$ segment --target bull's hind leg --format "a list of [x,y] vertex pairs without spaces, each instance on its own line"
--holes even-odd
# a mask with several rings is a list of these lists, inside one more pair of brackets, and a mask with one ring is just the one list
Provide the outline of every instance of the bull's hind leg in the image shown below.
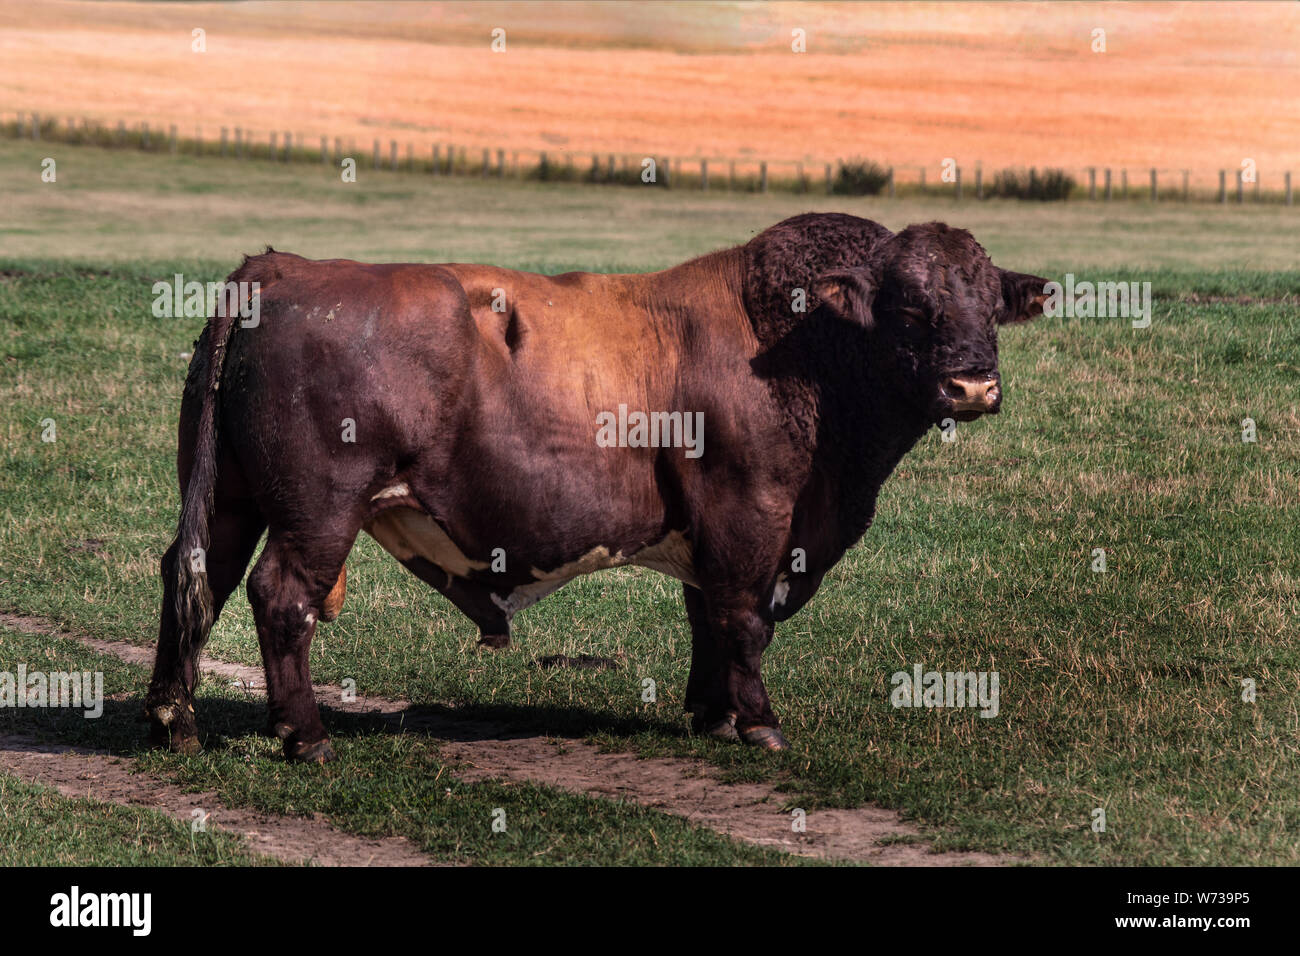
[[192,570],[206,581],[211,594],[213,624],[220,614],[225,602],[241,580],[265,525],[259,512],[251,501],[218,499],[209,529],[209,548],[200,555],[180,555],[178,542],[174,542],[162,558],[163,599],[160,629],[153,673],[145,703],[145,715],[149,719],[151,743],[181,752],[195,753],[199,748],[194,703],[194,694],[198,679],[200,653],[210,633],[210,626],[198,629],[184,642],[177,618],[177,562],[190,561]]
[[327,535],[303,536],[272,527],[265,549],[249,577],[248,587],[266,674],[268,704],[272,731],[283,740],[287,759],[321,763],[332,759],[334,755],[321,719],[309,672],[309,649],[319,620],[329,607],[357,530]]

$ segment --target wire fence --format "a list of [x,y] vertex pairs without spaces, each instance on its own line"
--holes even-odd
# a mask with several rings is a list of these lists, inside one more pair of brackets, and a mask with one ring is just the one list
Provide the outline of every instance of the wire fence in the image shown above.
[[[948,160],[934,167],[921,164],[890,165],[846,159],[827,161],[629,154],[471,147],[445,142],[372,138],[368,145],[351,138],[223,126],[206,137],[200,125],[188,136],[175,124],[113,123],[19,112],[0,118],[0,133],[10,138],[233,160],[341,166],[350,159],[356,168],[431,175],[599,184],[654,186],[673,189],[897,196],[948,196],[956,201],[988,199],[999,196],[1051,200],[1250,203],[1294,204],[1291,171],[1262,171],[1249,159],[1232,169],[1204,170],[1096,166],[985,169],[980,162],[964,165]],[[865,165],[874,172],[860,176]]]

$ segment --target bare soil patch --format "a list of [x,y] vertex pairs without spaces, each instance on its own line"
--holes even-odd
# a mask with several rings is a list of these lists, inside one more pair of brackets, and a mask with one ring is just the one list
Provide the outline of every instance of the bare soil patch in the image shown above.
[[[467,782],[500,779],[538,784],[599,797],[623,800],[670,813],[740,840],[804,856],[898,866],[1004,865],[1024,861],[1013,857],[973,852],[932,852],[924,833],[891,810],[871,806],[847,810],[814,810],[806,813],[803,833],[794,831],[795,810],[784,796],[765,783],[723,783],[706,763],[678,758],[642,759],[630,754],[606,753],[581,740],[518,732],[503,724],[427,712],[407,701],[359,695],[345,701],[342,687],[318,683],[314,688],[320,705],[342,712],[381,718],[404,729],[417,730],[435,740],[441,754],[456,765],[456,777]],[[65,630],[47,619],[0,613],[0,624],[33,633],[48,633],[71,638],[96,651],[134,664],[152,665],[153,649],[122,642],[108,641]],[[200,664],[205,673],[238,683],[251,693],[263,693],[264,677],[261,669],[215,660],[204,655]],[[185,795],[186,815],[202,796]],[[0,742],[0,766],[5,766],[4,745]]]

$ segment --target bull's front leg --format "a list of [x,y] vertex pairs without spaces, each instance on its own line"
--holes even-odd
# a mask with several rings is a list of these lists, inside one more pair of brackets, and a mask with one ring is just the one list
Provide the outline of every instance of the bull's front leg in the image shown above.
[[774,625],[771,615],[763,613],[762,595],[754,592],[704,594],[687,586],[686,601],[692,628],[693,656],[686,701],[687,709],[693,713],[693,726],[698,732],[729,739],[739,738],[749,744],[777,751],[790,746],[779,730],[779,724],[761,676],[761,655],[772,640]]
[[692,658],[685,698],[685,710],[692,714],[692,727],[695,732],[724,739],[735,740],[739,737],[735,727],[736,714],[730,707],[726,691],[725,674],[720,661],[717,644],[709,624],[708,613],[703,593],[693,585],[683,585],[684,599],[692,634]]

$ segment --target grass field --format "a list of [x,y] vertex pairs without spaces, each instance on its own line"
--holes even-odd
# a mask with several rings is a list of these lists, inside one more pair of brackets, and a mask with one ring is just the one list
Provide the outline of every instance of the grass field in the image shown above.
[[[952,444],[932,432],[904,462],[882,492],[877,522],[802,613],[781,627],[765,659],[766,681],[795,749],[777,757],[686,736],[681,706],[691,643],[677,583],[630,568],[580,579],[519,617],[509,651],[479,652],[470,623],[363,537],[349,562],[349,601],[340,619],[320,631],[311,656],[317,680],[355,679],[360,692],[448,705],[553,733],[581,733],[611,748],[701,758],[738,779],[778,780],[795,807],[852,806],[874,800],[936,830],[940,847],[1012,851],[1054,864],[1300,864],[1300,654],[1296,652],[1300,539],[1300,347],[1293,211],[1171,207],[808,200],[426,181],[376,173],[349,187],[322,172],[60,147],[58,184],[39,183],[39,148],[4,142],[0,156],[8,219],[0,228],[0,517],[0,609],[48,616],[99,636],[148,644],[157,631],[157,562],[176,524],[175,421],[188,352],[202,322],[151,317],[152,283],[177,271],[215,280],[265,242],[307,255],[486,261],[527,269],[646,270],[740,240],[786,215],[811,207],[851,211],[893,226],[937,217],[971,228],[1001,265],[1053,275],[1153,281],[1157,300],[1152,328],[1133,330],[1125,320],[1046,319],[1002,334],[1005,414],[963,427]],[[274,812],[319,813],[351,832],[404,834],[440,859],[500,862],[792,862],[657,813],[534,787],[448,783],[436,747],[416,735],[381,734],[359,721],[330,725],[340,762],[323,770],[283,765],[276,744],[257,736],[262,711],[209,680],[198,703],[209,750],[199,758],[143,753],[147,772]],[[143,730],[136,718],[145,672],[101,663],[75,643],[0,632],[0,671],[45,658],[105,672],[119,703],[99,722],[0,712],[0,733],[15,729],[139,756]],[[898,711],[889,706],[890,675],[918,663],[935,670],[998,670],[1002,711]],[[234,662],[260,662],[250,612],[238,593],[217,626],[209,652]],[[551,653],[615,656],[620,671],[537,671],[532,659]],[[176,862],[189,840],[149,820],[154,862]],[[0,798],[36,819],[47,796],[0,782]],[[485,821],[497,805],[528,822],[494,843]],[[66,840],[54,836],[23,860],[60,860]],[[640,702],[641,678],[657,680],[658,704]],[[1107,573],[1090,571],[1093,548],[1108,550]],[[1241,421],[1257,422],[1258,441],[1242,443]],[[1090,829],[1095,807],[1107,811],[1106,833]],[[45,418],[57,422],[57,442],[40,441]],[[1259,686],[1255,703],[1241,700],[1244,678]]]

